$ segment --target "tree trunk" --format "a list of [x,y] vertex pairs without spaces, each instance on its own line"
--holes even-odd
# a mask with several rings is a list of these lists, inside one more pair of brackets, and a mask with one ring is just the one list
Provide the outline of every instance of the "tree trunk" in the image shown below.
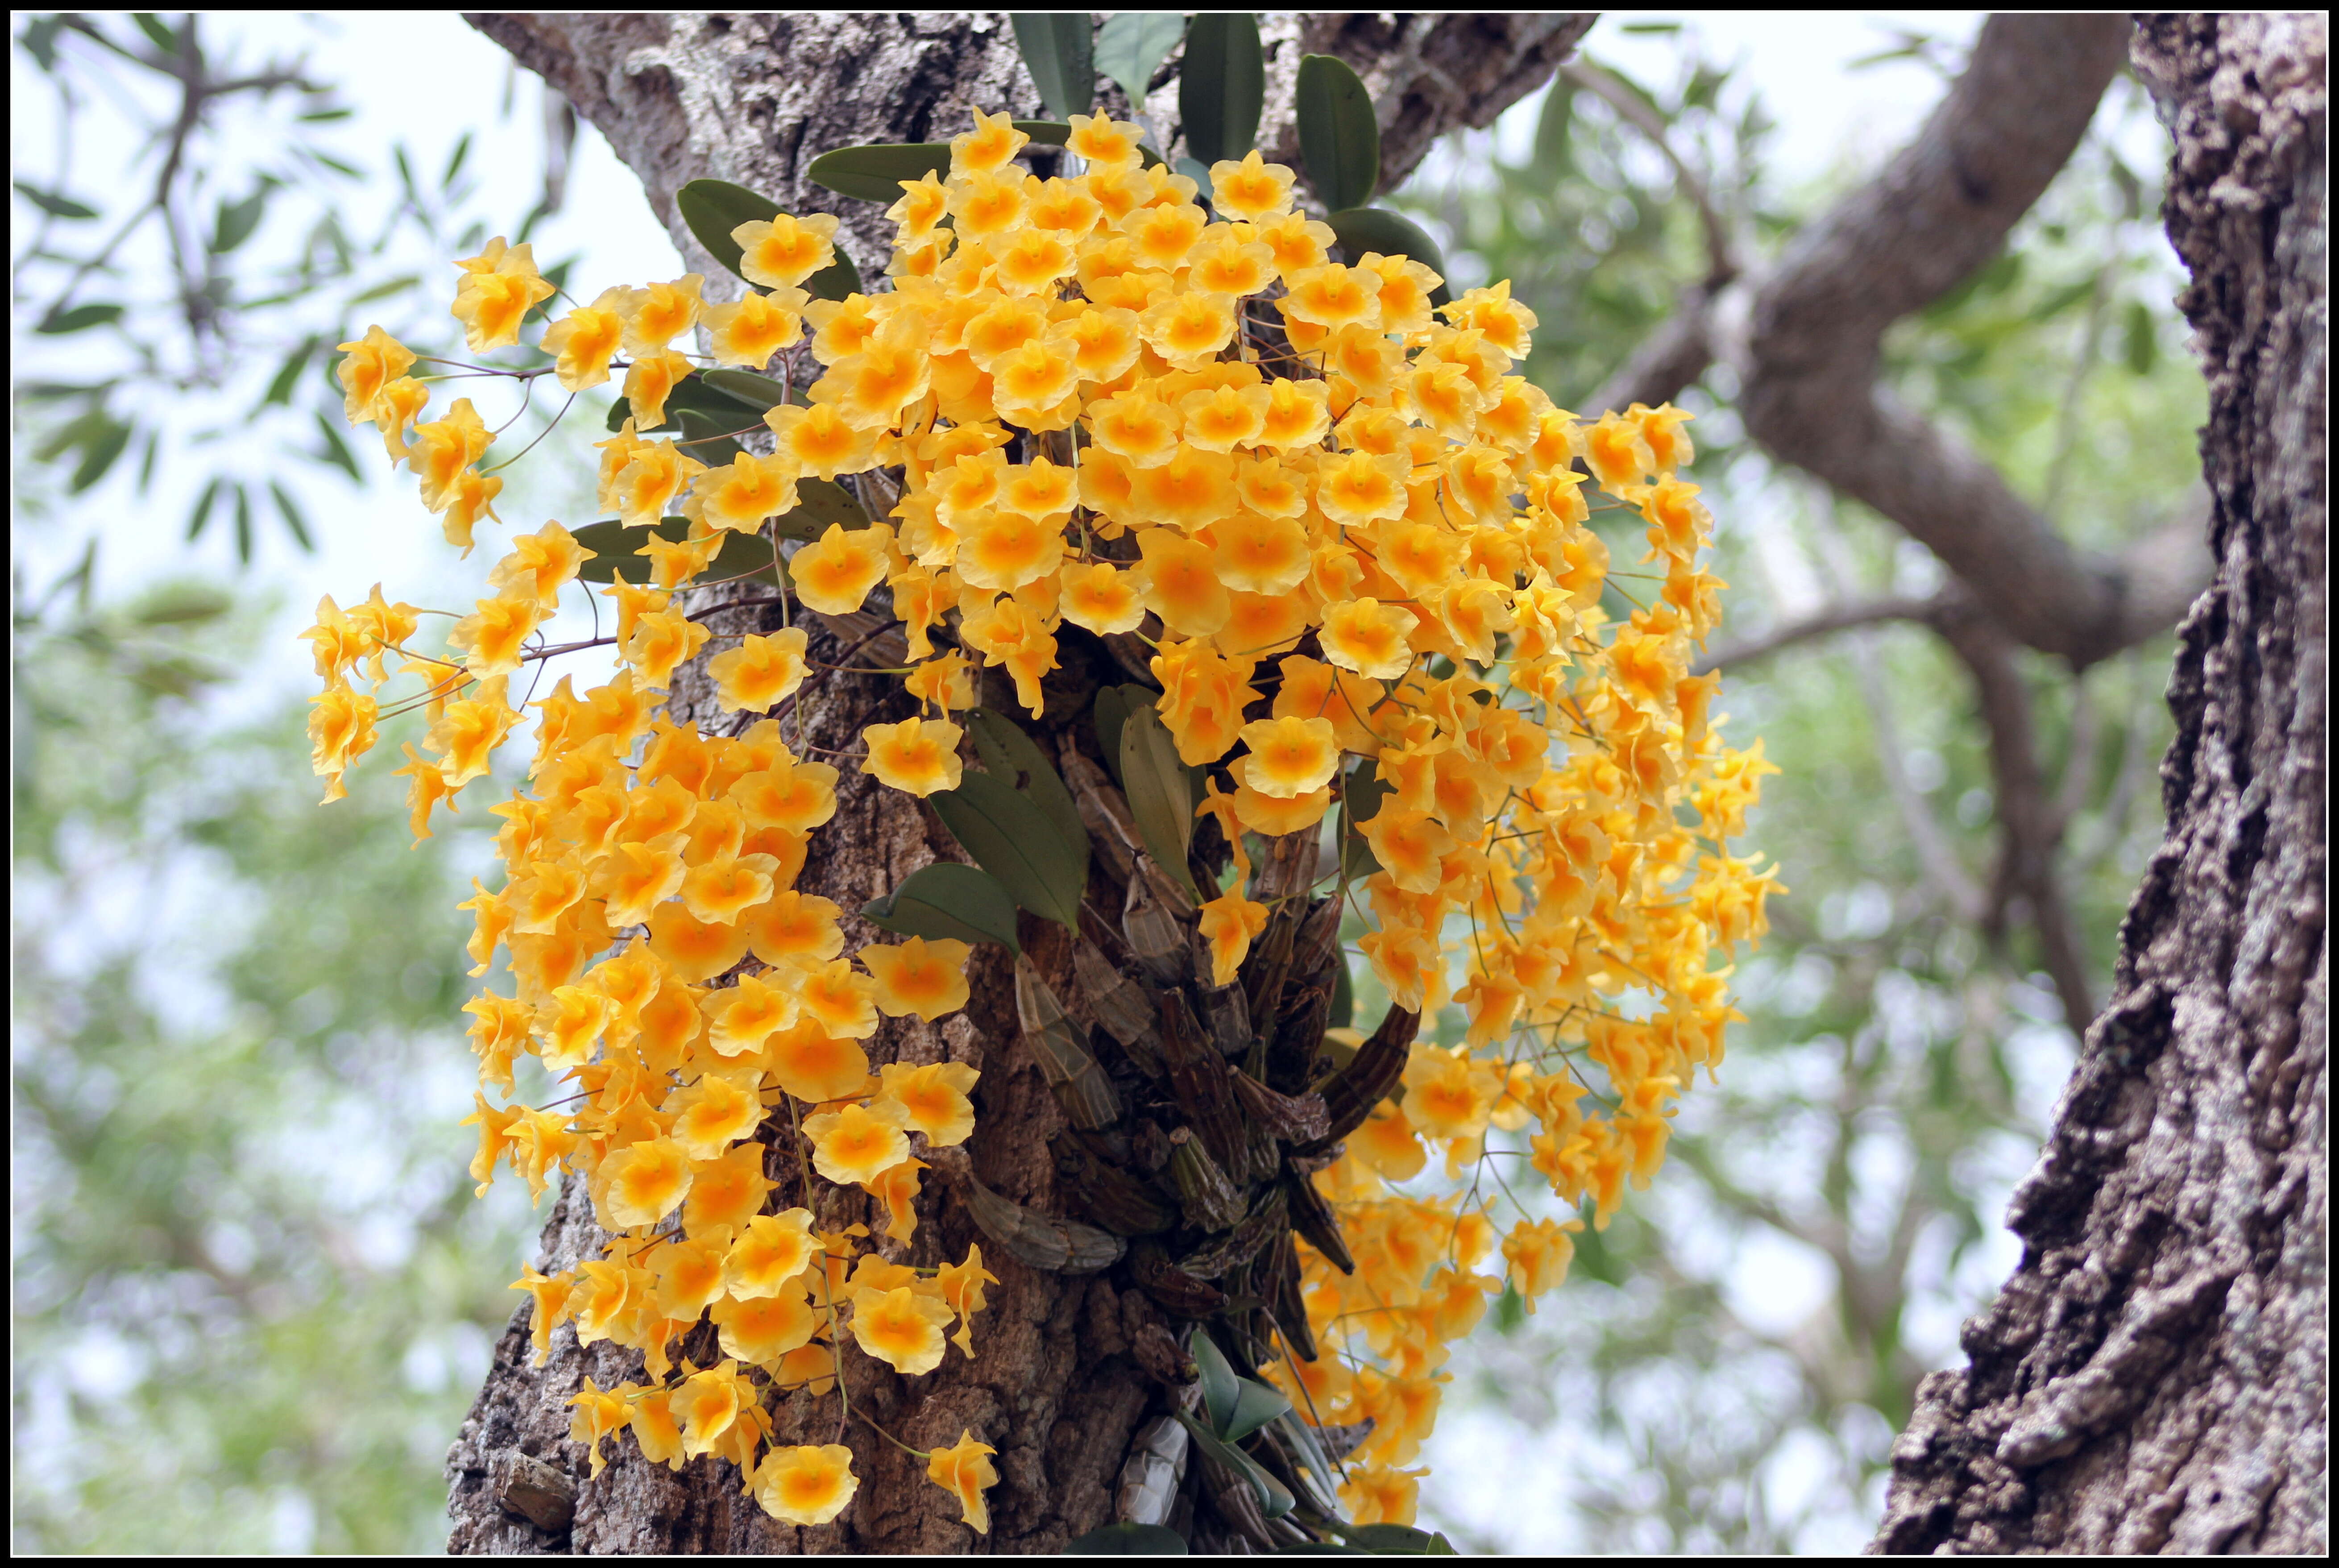
[[[1115,1493],[1133,1435],[1175,1396],[1143,1369],[1135,1346],[1162,1316],[1118,1270],[1075,1277],[1026,1268],[985,1243],[985,1263],[1001,1279],[973,1326],[978,1352],[911,1382],[857,1355],[844,1363],[853,1406],[912,1447],[947,1447],[966,1429],[998,1449],[989,1536],[973,1536],[923,1465],[857,1423],[839,1432],[836,1399],[793,1395],[774,1412],[776,1445],[847,1443],[862,1487],[834,1524],[809,1531],[776,1524],[745,1494],[734,1466],[703,1459],[672,1474],[620,1440],[606,1470],[591,1479],[565,1402],[590,1377],[601,1387],[643,1376],[640,1356],[558,1331],[547,1366],[534,1367],[526,1306],[515,1317],[449,1460],[454,1552],[1048,1552],[1115,1517]],[[565,94],[642,178],[652,205],[715,299],[739,286],[706,257],[676,213],[675,192],[692,178],[724,178],[765,192],[794,211],[839,211],[841,243],[868,278],[881,275],[892,228],[873,204],[847,202],[802,179],[812,157],[843,144],[943,139],[966,128],[971,107],[1041,113],[1002,15],[838,15],[472,16],[473,24]],[[1385,183],[1401,180],[1444,130],[1480,124],[1546,78],[1590,23],[1589,16],[1266,15],[1268,147],[1287,122],[1300,53],[1337,53],[1359,68],[1382,114]],[[982,947],[972,966],[969,1007],[938,1025],[889,1019],[868,1043],[873,1062],[959,1060],[981,1069],[972,1168],[990,1188],[1051,1215],[1068,1211],[1054,1141],[1065,1122],[1020,1033],[1010,971],[996,949]],[[815,833],[799,885],[853,912],[921,865],[959,853],[933,814],[903,792],[882,789],[847,764],[840,770],[837,817]],[[1042,717],[1032,721],[988,677],[983,700],[1017,716],[1051,756],[1097,747],[1085,718],[1099,684],[1138,678],[1129,662],[1068,625]],[[845,674],[806,692],[802,735],[814,748],[854,748],[864,726],[913,712],[897,681]],[[958,1188],[930,1178],[914,1238],[901,1261],[957,1261],[982,1237]],[[569,1181],[543,1234],[543,1268],[570,1267],[606,1240],[577,1181]],[[882,1207],[846,1188],[798,1191],[788,1161],[776,1203],[810,1203],[824,1230],[885,1220]],[[809,651],[816,666],[867,665],[873,616],[816,626]],[[1044,974],[1061,980],[1071,968],[1066,932],[1024,916],[1021,940]],[[709,727],[718,719],[703,666],[678,674],[669,712]],[[1099,844],[1091,900],[1118,908],[1109,847]],[[1153,94],[1159,134],[1174,127],[1174,90]],[[848,912],[844,924],[852,947],[878,934]],[[749,609],[726,616],[720,630],[769,631],[778,624],[740,624]],[[716,1353],[694,1339],[678,1351],[708,1364]]]
[[1969,1367],[1926,1378],[1910,1425],[1893,1447],[1893,1488],[1873,1552],[2321,1552],[2326,1549],[2326,953],[2324,945],[2326,233],[2325,32],[2319,16],[2151,17],[2137,25],[2133,60],[2176,133],[2166,223],[2195,280],[2179,301],[2196,330],[2212,395],[2202,444],[2217,576],[2184,622],[2170,695],[2178,733],[2162,768],[2168,830],[2126,919],[2113,1001],[2091,1028],[2040,1163],[2014,1196],[2008,1222],[2027,1242],[2022,1264],[1995,1303],[1964,1328]]

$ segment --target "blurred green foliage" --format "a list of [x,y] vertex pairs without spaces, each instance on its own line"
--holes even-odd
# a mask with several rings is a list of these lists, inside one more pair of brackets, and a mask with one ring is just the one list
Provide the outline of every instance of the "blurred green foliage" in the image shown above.
[[432,1551],[444,1535],[440,1460],[504,1322],[528,1214],[510,1191],[476,1203],[464,1173],[467,1066],[459,1011],[467,993],[459,867],[483,859],[477,822],[411,851],[397,784],[380,768],[360,774],[347,802],[321,811],[297,709],[232,728],[205,688],[249,653],[254,622],[208,587],[166,586],[116,609],[94,606],[68,587],[47,604],[15,606],[12,942],[14,1545],[20,1552]]
[[[342,412],[335,348],[376,321],[418,346],[449,337],[451,327],[420,286],[424,271],[479,244],[490,230],[468,210],[477,191],[466,170],[471,137],[459,138],[442,169],[419,169],[405,142],[394,140],[378,173],[348,141],[352,108],[299,56],[247,64],[243,40],[205,15],[21,14],[15,44],[37,71],[54,118],[55,166],[38,170],[15,163],[11,310],[19,328],[12,388],[18,459],[56,468],[68,498],[91,490],[125,461],[134,465],[136,496],[184,495],[187,538],[232,529],[238,560],[249,566],[262,529],[280,526],[299,550],[312,550],[316,484],[366,483]],[[560,177],[548,164],[544,198],[513,232],[517,243],[559,204]],[[556,284],[566,280],[566,261],[544,269]]]

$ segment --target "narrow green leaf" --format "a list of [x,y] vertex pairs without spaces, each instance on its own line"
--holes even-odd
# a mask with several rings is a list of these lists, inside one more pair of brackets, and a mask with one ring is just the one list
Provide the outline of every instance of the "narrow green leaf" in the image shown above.
[[1378,777],[1375,763],[1365,759],[1349,773],[1342,790],[1343,872],[1349,883],[1358,882],[1381,869],[1368,843],[1358,830],[1361,823],[1371,820],[1392,788]]
[[729,433],[757,422],[743,415],[716,416],[698,407],[683,407],[675,413],[683,437],[676,444],[690,456],[711,468],[727,465],[745,449]]
[[143,498],[148,493],[157,461],[159,447],[159,431],[150,431],[143,446],[143,453],[139,474],[136,483],[137,493]]
[[864,291],[861,277],[851,257],[839,247],[833,263],[808,275],[801,285],[813,299],[838,301]]
[[1071,794],[1055,767],[1026,731],[1005,715],[985,707],[969,709],[968,725],[985,768],[1020,790],[1039,807],[1080,867],[1081,883],[1085,884],[1090,852],[1088,833]]
[[1330,213],[1325,222],[1332,228],[1351,266],[1367,252],[1404,256],[1426,265],[1439,275],[1440,281],[1430,296],[1433,308],[1451,302],[1451,291],[1445,281],[1446,269],[1440,247],[1427,232],[1411,220],[1387,209],[1365,207],[1346,209]]
[[99,217],[97,210],[62,195],[40,189],[23,180],[15,180],[14,183],[15,190],[44,212],[54,217],[69,220],[91,220]]
[[350,302],[353,305],[368,303],[404,291],[416,286],[420,281],[417,274],[406,274],[377,285],[353,297]]
[[1196,1443],[1219,1463],[1248,1481],[1259,1496],[1263,1514],[1271,1521],[1289,1513],[1297,1502],[1289,1491],[1246,1452],[1217,1436],[1200,1421],[1183,1410],[1172,1413],[1188,1429]]
[[151,626],[188,624],[218,618],[232,606],[232,597],[217,588],[197,585],[165,585],[140,600],[131,611],[131,618],[142,625]]
[[332,123],[350,118],[355,111],[346,106],[316,110],[299,114],[296,118],[300,123]]
[[208,248],[216,254],[226,254],[237,249],[255,232],[264,213],[269,189],[265,184],[242,201],[232,203],[223,201],[218,205],[214,233]]
[[1187,864],[1193,823],[1189,769],[1177,755],[1174,742],[1161,723],[1150,697],[1140,705],[1132,695],[1119,741],[1121,781],[1132,817],[1150,854],[1158,866],[1199,902],[1201,899]]
[[950,167],[951,152],[946,142],[896,144],[864,144],[833,150],[815,158],[804,172],[810,180],[841,194],[889,205],[901,198],[901,182],[917,182],[927,173],[946,174]]
[[1196,16],[1188,33],[1179,82],[1179,106],[1184,136],[1191,153],[1203,163],[1242,159],[1255,144],[1264,98],[1264,58],[1255,15],[1246,13],[1206,13]]
[[471,145],[472,133],[467,129],[459,138],[440,182],[442,191],[449,189],[465,161]]
[[2149,374],[2156,359],[2157,342],[2154,321],[2150,311],[2143,302],[2133,301],[2127,304],[2123,337],[2123,356],[2126,366],[2132,374],[2141,377]]
[[1212,1432],[1225,1435],[1233,1418],[1240,1397],[1239,1377],[1206,1329],[1199,1327],[1191,1335],[1188,1348],[1199,1372],[1199,1383],[1205,1412]]
[[1046,106],[1060,119],[1089,112],[1093,105],[1095,72],[1091,54],[1092,25],[1089,13],[1010,14],[1021,54]]
[[177,53],[179,45],[176,35],[155,13],[133,13],[133,20],[146,35],[166,55],[173,55]]
[[1572,166],[1573,105],[1576,90],[1569,80],[1562,75],[1552,80],[1539,113],[1534,143],[1533,167],[1541,173],[1555,174]]
[[225,482],[223,478],[215,476],[209,482],[200,496],[192,512],[186,536],[187,540],[192,542],[201,536],[207,525],[214,504]]
[[842,484],[808,477],[798,481],[799,506],[771,525],[781,537],[808,541],[819,539],[832,525],[850,532],[868,526],[872,520],[852,491]]
[[784,210],[768,196],[728,182],[703,178],[687,182],[676,193],[677,207],[695,237],[714,259],[741,279],[742,247],[731,235],[737,227],[749,222],[770,222]]
[[62,311],[53,310],[44,316],[35,330],[44,335],[64,335],[117,321],[123,316],[125,308],[118,303],[106,302],[83,305]]
[[64,17],[53,15],[37,18],[28,23],[21,40],[44,73],[53,73],[55,65],[55,41],[64,25]]
[[299,344],[289,353],[267,389],[261,407],[289,403],[291,393],[309,360],[322,340],[312,335]]
[[1348,1543],[1376,1554],[1456,1554],[1450,1543],[1441,1534],[1394,1524],[1375,1524],[1361,1526],[1336,1524],[1332,1528]]
[[1101,754],[1115,783],[1120,784],[1120,738],[1130,707],[1126,686],[1106,685],[1099,689],[1093,705],[1093,720]]
[[[649,577],[649,557],[637,554],[653,532],[661,538],[678,541],[687,537],[691,525],[686,518],[668,517],[651,526],[627,526],[618,519],[607,519],[574,529],[574,537],[592,555],[579,565],[578,577],[587,581],[607,583],[622,571],[630,582],[641,583]],[[757,536],[730,533],[701,580],[707,583],[745,577],[778,586],[771,541]]]
[[926,797],[948,828],[981,867],[996,877],[1019,906],[1076,931],[1085,875],[1038,806],[1005,782],[984,773],[968,772],[958,787]]
[[701,373],[705,385],[749,410],[760,414],[787,400],[787,390],[780,381],[756,373],[736,369],[719,369]]
[[314,412],[323,443],[322,460],[330,461],[346,472],[353,482],[364,484],[364,478],[345,439],[331,420],[321,408]]
[[1072,1540],[1062,1548],[1062,1554],[1191,1554],[1185,1538],[1169,1527],[1123,1522],[1104,1526]]
[[82,445],[82,459],[69,482],[68,493],[78,494],[85,491],[100,481],[125,449],[133,433],[133,426],[116,421],[107,415],[104,426]]
[[1237,1378],[1237,1401],[1224,1429],[1224,1435],[1230,1441],[1239,1441],[1293,1409],[1289,1399],[1274,1388],[1251,1379]]
[[1142,109],[1154,74],[1187,30],[1183,13],[1140,11],[1115,14],[1104,22],[1096,39],[1096,67],[1121,87],[1134,108]]
[[238,557],[241,563],[248,566],[252,557],[252,530],[249,492],[240,480],[236,486],[235,531]]
[[1328,211],[1360,207],[1374,194],[1379,181],[1379,134],[1368,91],[1352,68],[1334,56],[1311,54],[1303,56],[1298,76],[1296,116],[1300,135],[1302,156],[1310,181]]
[[[725,431],[735,430],[750,422],[737,399],[706,380],[703,372],[694,372],[676,384],[666,401],[666,418],[661,423],[646,429],[637,427],[637,436],[662,431],[683,431],[678,416],[686,409],[716,421],[713,429]],[[605,420],[612,434],[619,430],[630,414],[630,405],[622,397],[613,403]]]
[[873,926],[900,935],[994,942],[1020,954],[1013,902],[998,881],[978,868],[940,861],[911,873],[893,892],[863,906],[862,913]]
[[271,479],[270,489],[281,516],[303,553],[314,553],[315,547],[304,517],[293,499],[279,482]]

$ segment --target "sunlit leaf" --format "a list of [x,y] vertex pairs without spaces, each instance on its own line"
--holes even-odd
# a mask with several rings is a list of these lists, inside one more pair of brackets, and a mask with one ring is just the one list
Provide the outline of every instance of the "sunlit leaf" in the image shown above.
[[1179,78],[1179,110],[1184,136],[1193,155],[1203,163],[1242,159],[1255,143],[1264,97],[1264,57],[1255,16],[1247,13],[1206,13],[1196,15],[1189,30]]

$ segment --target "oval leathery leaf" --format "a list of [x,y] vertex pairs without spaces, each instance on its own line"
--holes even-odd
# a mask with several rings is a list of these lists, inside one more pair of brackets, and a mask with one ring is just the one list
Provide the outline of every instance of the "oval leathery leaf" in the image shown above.
[[1077,860],[1039,806],[1002,779],[980,772],[967,772],[957,788],[927,796],[928,802],[977,864],[998,879],[1019,906],[1076,931],[1086,871],[1085,855]]
[[1403,256],[1420,262],[1437,273],[1441,281],[1429,297],[1433,309],[1451,302],[1451,291],[1444,281],[1447,271],[1441,249],[1428,233],[1411,220],[1385,208],[1357,207],[1331,212],[1325,220],[1336,235],[1349,265],[1356,265],[1367,252]]
[[1187,30],[1182,13],[1140,11],[1114,14],[1104,21],[1094,42],[1095,68],[1123,89],[1134,110],[1142,110],[1153,75]]
[[1037,806],[1059,833],[1081,869],[1081,884],[1085,885],[1090,847],[1089,834],[1072,794],[1057,770],[1027,732],[1006,715],[983,707],[968,709],[968,726],[985,768],[1020,791]]
[[1088,13],[1010,14],[1021,56],[1047,108],[1060,120],[1091,110],[1094,96],[1093,25]]
[[735,368],[724,368],[701,372],[700,378],[707,388],[755,412],[761,413],[789,399],[787,388],[779,381],[755,372]]
[[[685,409],[695,410],[722,423],[718,429],[731,431],[752,422],[745,417],[735,397],[720,390],[700,372],[694,372],[673,385],[664,404],[664,418],[660,423],[646,428],[637,425],[636,435],[644,437],[655,433],[680,431],[677,415]],[[620,396],[613,404],[604,422],[611,433],[619,432],[631,412],[629,401]],[[696,449],[687,449],[695,458]]]
[[871,518],[853,492],[842,484],[808,476],[797,480],[798,505],[770,525],[780,537],[808,542],[820,538],[832,525],[851,532],[869,526]]
[[1245,1452],[1220,1438],[1198,1419],[1184,1411],[1173,1412],[1193,1435],[1197,1445],[1217,1462],[1250,1485],[1258,1496],[1263,1515],[1269,1520],[1280,1518],[1296,1505],[1296,1500],[1288,1489]]
[[995,942],[1019,953],[1013,903],[1002,884],[979,868],[949,862],[938,862],[912,873],[891,892],[863,905],[862,916],[883,930],[904,936]]
[[1239,1374],[1206,1329],[1196,1329],[1191,1336],[1188,1348],[1200,1374],[1199,1384],[1205,1415],[1214,1434],[1222,1433],[1235,1408],[1239,1396]]
[[1049,1217],[995,1193],[970,1175],[965,1180],[970,1211],[982,1229],[1017,1260],[1035,1268],[1063,1274],[1093,1273],[1117,1261],[1127,1251],[1127,1243],[1107,1231],[1078,1222]]
[[1155,865],[1199,904],[1200,897],[1186,862],[1193,827],[1190,771],[1176,754],[1175,744],[1150,701],[1142,705],[1132,704],[1119,739],[1121,782],[1134,822]]
[[1251,1379],[1238,1378],[1238,1399],[1223,1434],[1229,1442],[1239,1442],[1292,1409],[1289,1399],[1274,1388]]
[[862,280],[853,259],[839,247],[835,251],[835,260],[828,266],[813,272],[804,279],[801,286],[813,299],[837,301],[864,291]]
[[1255,15],[1244,13],[1208,13],[1198,15],[1189,27],[1179,81],[1180,117],[1185,138],[1195,157],[1206,164],[1224,160],[1241,160],[1255,144],[1264,98],[1264,55]]
[[[649,557],[637,554],[652,535],[677,543],[687,537],[693,526],[686,518],[666,517],[655,525],[629,526],[615,518],[579,527],[572,535],[591,555],[580,564],[577,576],[583,580],[607,583],[623,570],[629,581],[647,582],[652,571]],[[707,583],[749,579],[777,585],[778,579],[771,541],[758,536],[727,532],[720,549],[699,580]]]
[[719,418],[694,406],[677,409],[676,417],[683,437],[676,444],[682,450],[710,468],[727,466],[745,450],[735,438],[735,433],[743,433],[742,427],[755,427],[760,423],[742,414],[726,419]]
[[738,226],[752,222],[769,222],[785,211],[775,200],[731,182],[700,178],[685,183],[676,193],[676,207],[696,239],[713,259],[740,278],[751,282],[741,269],[744,250],[732,234]]
[[1328,211],[1362,207],[1377,189],[1380,169],[1379,133],[1369,93],[1355,71],[1341,60],[1329,55],[1311,54],[1302,56],[1298,74],[1295,113],[1308,177]]
[[1061,1549],[1062,1554],[1189,1554],[1189,1548],[1184,1537],[1168,1526],[1124,1522],[1102,1526],[1072,1540]]
[[952,162],[948,143],[863,144],[834,149],[814,158],[805,171],[807,178],[840,194],[889,205],[902,197],[901,183],[917,182],[926,174],[947,175]]
[[1120,736],[1130,708],[1127,686],[1107,685],[1100,687],[1093,703],[1093,721],[1101,755],[1115,784],[1120,784]]

